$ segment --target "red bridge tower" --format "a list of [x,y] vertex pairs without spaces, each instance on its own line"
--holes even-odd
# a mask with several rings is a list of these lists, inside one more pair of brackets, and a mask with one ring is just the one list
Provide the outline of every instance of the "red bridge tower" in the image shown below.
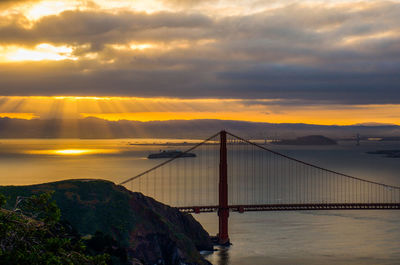
[[227,133],[224,130],[220,132],[220,154],[219,177],[219,206],[218,210],[219,222],[219,231],[218,236],[219,244],[224,245],[229,245],[228,226],[229,209],[228,204],[228,193],[227,170],[227,144],[226,137]]

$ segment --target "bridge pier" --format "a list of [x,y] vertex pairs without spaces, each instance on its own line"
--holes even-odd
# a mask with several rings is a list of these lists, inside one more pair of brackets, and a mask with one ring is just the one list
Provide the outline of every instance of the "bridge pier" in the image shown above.
[[227,156],[226,135],[226,131],[220,131],[220,153],[219,176],[219,206],[218,210],[219,222],[219,227],[218,240],[220,245],[230,245],[228,230],[229,207],[228,206],[228,193],[227,170]]

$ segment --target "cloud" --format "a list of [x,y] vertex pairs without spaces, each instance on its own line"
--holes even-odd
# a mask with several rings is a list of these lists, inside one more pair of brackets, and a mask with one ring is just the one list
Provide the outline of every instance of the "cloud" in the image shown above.
[[39,2],[41,0],[0,0],[0,8],[7,8],[16,5],[20,4],[29,3]]
[[[190,37],[189,29],[202,28],[206,28],[210,26],[211,20],[207,17],[203,15],[197,14],[190,15],[182,13],[181,14],[162,12],[151,15],[145,13],[133,12],[123,12],[116,14],[105,12],[81,11],[66,11],[61,14],[56,16],[48,16],[43,18],[38,21],[31,27],[27,28],[23,25],[14,19],[6,26],[0,27],[1,43],[9,43],[27,45],[34,43],[42,42],[80,44],[88,43],[92,45],[110,43],[123,43],[134,40],[152,40],[171,38],[176,34],[179,38]],[[168,33],[168,29],[174,29],[174,31],[170,32],[171,36],[159,31],[161,28]]]
[[[24,23],[24,17],[8,17],[0,26],[0,45],[18,45],[33,48],[40,43],[71,47],[78,61],[4,62],[0,64],[0,95],[83,95],[204,98],[211,98],[283,99],[294,104],[316,102],[352,104],[378,104],[400,103],[400,95],[398,91],[400,63],[400,3],[377,1],[375,2],[343,3],[334,5],[312,4],[287,4],[253,13],[216,17],[200,10],[195,12],[184,10],[149,13],[124,10],[106,10],[66,11],[58,15],[46,16],[34,22],[28,27]],[[197,1],[168,1],[171,5],[195,5]]]
[[167,6],[180,7],[184,7],[186,8],[196,6],[201,4],[210,3],[216,4],[221,1],[217,0],[162,0],[161,2],[167,5]]

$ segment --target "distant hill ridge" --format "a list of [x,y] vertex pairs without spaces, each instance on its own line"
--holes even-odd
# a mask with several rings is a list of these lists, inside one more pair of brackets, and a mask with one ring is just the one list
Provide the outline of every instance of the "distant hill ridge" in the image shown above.
[[296,123],[283,123],[279,124],[224,120],[186,120],[152,121],[147,122],[120,120],[121,121],[109,121],[91,117],[83,119],[52,119],[44,120],[40,119],[24,120],[20,119],[0,118],[0,138],[84,138],[91,139],[102,138],[106,139],[115,138],[175,138],[198,139],[205,138],[223,129],[239,135],[246,138],[269,139],[273,139],[294,138],[307,135],[323,135],[332,138],[347,138],[354,137],[358,132],[361,136],[376,137],[393,137],[400,136],[400,126],[394,125],[378,125],[374,126],[358,125],[343,126],[331,125],[319,125]]
[[311,135],[309,136],[299,137],[295,139],[286,139],[279,141],[273,142],[274,144],[285,145],[336,145],[337,143],[336,141],[321,135]]

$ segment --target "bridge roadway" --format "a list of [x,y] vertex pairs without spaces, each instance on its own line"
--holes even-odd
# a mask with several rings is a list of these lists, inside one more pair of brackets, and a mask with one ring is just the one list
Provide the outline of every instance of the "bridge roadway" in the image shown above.
[[[232,205],[228,206],[229,210],[233,212],[237,212],[242,213],[248,211],[290,211],[313,210],[377,210],[385,210],[389,209],[394,210],[400,210],[400,203],[326,203],[322,204],[271,204],[249,205]],[[181,212],[194,213],[213,212],[217,212],[219,208],[218,204],[213,206],[199,206],[177,207]]]

